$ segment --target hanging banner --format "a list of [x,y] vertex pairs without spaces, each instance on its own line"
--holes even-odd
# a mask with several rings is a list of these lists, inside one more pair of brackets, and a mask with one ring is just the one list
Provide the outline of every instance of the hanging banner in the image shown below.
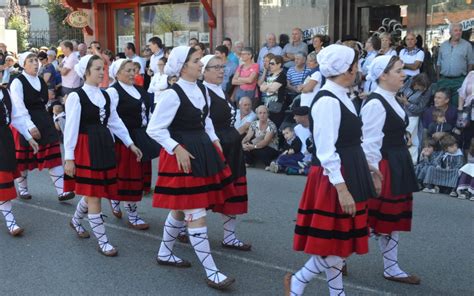
[[88,19],[89,17],[87,13],[83,11],[74,11],[70,13],[69,13],[66,19],[66,21],[71,27],[78,28],[84,28],[88,26]]
[[474,18],[469,19],[465,20],[464,20],[460,22],[463,31],[466,31],[472,28],[474,28]]

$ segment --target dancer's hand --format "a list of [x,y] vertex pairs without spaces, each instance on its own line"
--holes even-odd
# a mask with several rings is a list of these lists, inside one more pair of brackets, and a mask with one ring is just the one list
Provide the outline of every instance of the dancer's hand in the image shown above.
[[141,150],[134,144],[132,144],[129,148],[137,157],[137,162],[140,162],[143,156],[143,154]]
[[223,150],[219,140],[217,140],[213,142],[215,146],[216,145],[217,146],[221,153],[222,151],[223,153]]
[[65,161],[64,170],[65,174],[71,177],[74,177],[75,173],[75,164],[74,160],[67,160]]
[[196,158],[192,155],[184,148],[180,145],[179,145],[175,147],[174,152],[176,155],[177,163],[178,165],[178,169],[184,171],[187,175],[191,170],[191,162],[190,158],[194,159]]
[[33,153],[36,154],[37,154],[38,150],[39,150],[39,146],[37,142],[32,138],[31,140],[30,138],[29,142],[28,140],[29,144],[33,150]]
[[36,140],[40,140],[41,138],[41,134],[39,130],[37,130],[39,129],[35,127],[31,129],[30,128],[29,132],[34,139]]
[[383,176],[381,172],[377,169],[374,167],[369,165],[369,169],[371,173],[373,182],[375,189],[377,197],[379,197],[381,193],[382,187]]
[[335,185],[338,195],[339,202],[342,209],[344,213],[348,214],[354,217],[356,213],[356,207],[355,202],[350,192],[349,192],[345,183],[340,183]]

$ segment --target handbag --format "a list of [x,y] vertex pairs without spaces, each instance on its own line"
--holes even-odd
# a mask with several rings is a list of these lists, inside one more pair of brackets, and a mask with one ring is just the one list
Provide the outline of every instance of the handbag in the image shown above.
[[267,108],[270,113],[280,113],[282,109],[283,105],[283,103],[276,101],[271,101],[267,103]]

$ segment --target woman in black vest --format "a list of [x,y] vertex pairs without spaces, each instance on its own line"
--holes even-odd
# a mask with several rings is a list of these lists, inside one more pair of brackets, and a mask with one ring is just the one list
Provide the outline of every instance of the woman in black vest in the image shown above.
[[227,198],[234,195],[235,191],[232,181],[232,174],[225,161],[220,144],[209,115],[210,100],[204,85],[195,83],[201,74],[202,66],[199,53],[193,48],[185,46],[179,46],[172,50],[165,68],[165,73],[170,76],[175,75],[181,77],[172,87],[161,94],[147,129],[147,133],[162,146],[158,170],[158,177],[153,198],[153,206],[171,210],[165,223],[163,237],[157,258],[158,264],[180,267],[190,267],[190,263],[174,255],[173,247],[181,228],[187,223],[189,238],[194,249],[206,272],[207,277],[206,282],[210,287],[217,289],[224,289],[231,285],[235,280],[222,274],[216,266],[210,252],[205,216],[207,208],[224,203]]
[[208,55],[201,59],[203,66],[204,85],[206,86],[211,100],[210,117],[212,120],[216,134],[219,138],[227,162],[232,172],[233,183],[236,190],[236,195],[229,197],[224,205],[217,205],[211,210],[222,214],[224,233],[224,238],[221,244],[226,248],[230,248],[245,251],[251,251],[251,245],[241,241],[236,237],[235,232],[237,222],[236,215],[247,213],[248,202],[246,172],[245,163],[240,134],[234,126],[236,110],[229,102],[220,86],[223,79],[225,63],[219,58],[213,55]]
[[106,256],[117,256],[117,250],[109,242],[105,233],[103,217],[101,211],[101,198],[114,198],[117,194],[117,173],[114,143],[112,133],[116,135],[136,156],[138,162],[141,158],[141,152],[133,143],[125,126],[116,113],[115,109],[111,107],[111,101],[109,95],[98,87],[103,80],[104,66],[102,58],[94,55],[83,56],[74,69],[78,75],[84,79],[84,86],[69,95],[66,101],[66,110],[67,114],[64,135],[65,163],[65,188],[84,196],[78,203],[74,216],[69,224],[80,238],[88,238],[89,234],[84,228],[80,222],[87,212],[91,228],[98,240],[99,252]]
[[294,237],[294,249],[312,255],[304,267],[294,274],[287,274],[284,281],[285,287],[285,295],[302,295],[307,284],[319,273],[326,272],[330,295],[345,295],[342,280],[343,261],[353,253],[362,254],[368,253],[367,200],[376,196],[368,164],[361,146],[362,124],[355,107],[346,93],[356,77],[358,57],[354,49],[341,45],[330,45],[320,51],[317,57],[321,73],[328,79],[311,104],[310,122],[316,149],[304,192],[299,206]]
[[363,124],[363,147],[370,165],[380,170],[384,178],[382,186],[381,198],[369,200],[369,225],[377,236],[380,249],[383,255],[384,267],[384,277],[389,280],[410,284],[420,284],[420,279],[416,276],[407,274],[398,266],[398,251],[399,231],[411,231],[413,192],[419,191],[413,165],[405,137],[405,133],[409,118],[395,97],[396,93],[403,85],[405,77],[403,70],[403,64],[398,57],[390,56],[381,56],[374,59],[369,69],[370,79],[378,82],[378,88],[368,96],[368,100],[363,107],[361,113]]
[[143,153],[142,161],[137,162],[136,157],[131,150],[126,147],[123,142],[117,139],[115,146],[116,157],[117,161],[117,179],[118,195],[112,200],[114,216],[120,213],[119,201],[125,201],[125,207],[127,211],[129,219],[128,225],[135,229],[144,230],[149,228],[149,224],[144,221],[138,216],[136,203],[142,200],[143,193],[147,190],[145,184],[147,177],[145,173],[151,169],[151,160],[157,157],[161,147],[146,134],[146,127],[148,123],[150,111],[150,106],[147,93],[140,87],[134,85],[135,68],[132,60],[120,59],[112,64],[109,73],[116,81],[107,91],[111,99],[112,108],[116,109],[117,113],[127,128],[129,135]]
[[0,178],[0,212],[4,215],[9,233],[13,236],[18,236],[23,232],[23,228],[18,226],[12,211],[12,207],[11,200],[16,198],[17,194],[15,189],[14,180],[15,176],[17,173],[17,164],[15,156],[15,145],[11,130],[9,125],[14,125],[15,127],[28,141],[35,155],[38,151],[38,144],[29,133],[26,126],[22,125],[22,122],[17,122],[12,116],[12,111],[15,107],[12,105],[8,89],[2,88],[0,92]]
[[29,52],[20,54],[19,63],[23,70],[22,74],[13,80],[10,87],[12,103],[15,107],[12,116],[22,123],[27,129],[29,133],[39,144],[39,150],[35,155],[26,138],[20,133],[16,129],[12,129],[13,135],[15,141],[16,157],[18,164],[18,170],[21,175],[16,180],[18,185],[19,197],[23,199],[32,199],[28,189],[27,181],[28,171],[36,169],[49,169],[49,173],[57,192],[59,201],[65,201],[74,198],[74,193],[63,190],[63,181],[64,172],[62,164],[61,153],[58,133],[55,128],[52,116],[46,110],[45,106],[48,101],[48,88],[45,82],[37,76],[39,65],[36,54]]

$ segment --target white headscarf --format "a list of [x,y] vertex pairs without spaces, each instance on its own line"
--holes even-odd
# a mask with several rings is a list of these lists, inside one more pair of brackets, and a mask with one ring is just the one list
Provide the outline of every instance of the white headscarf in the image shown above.
[[168,60],[164,68],[164,73],[169,76],[178,76],[179,78],[181,70],[185,63],[185,61],[191,47],[187,46],[179,46],[174,48],[173,48],[168,58]]
[[24,52],[20,54],[18,59],[18,63],[21,68],[24,68],[25,63],[27,58],[29,55],[33,55],[35,53],[27,51],[29,52]]
[[381,76],[392,58],[392,56],[390,55],[383,55],[377,57],[373,59],[368,68],[368,74],[366,79],[368,80],[375,81]]
[[86,71],[87,65],[89,61],[92,57],[94,55],[90,55],[90,54],[83,57],[79,60],[79,63],[74,66],[74,69],[77,74],[80,78],[84,78],[85,73]]
[[120,68],[124,62],[129,61],[128,59],[118,59],[111,64],[109,68],[109,77],[111,77],[115,79],[117,75]]
[[326,77],[331,77],[339,75],[344,73],[348,71],[353,61],[355,56],[355,51],[351,48],[343,45],[333,44],[329,46],[324,48],[319,52],[317,56],[317,60],[319,65],[321,74]]
[[207,55],[205,56],[200,60],[203,65],[201,73],[204,74],[205,70],[205,69],[207,65],[210,61],[213,58],[217,56],[213,55]]

